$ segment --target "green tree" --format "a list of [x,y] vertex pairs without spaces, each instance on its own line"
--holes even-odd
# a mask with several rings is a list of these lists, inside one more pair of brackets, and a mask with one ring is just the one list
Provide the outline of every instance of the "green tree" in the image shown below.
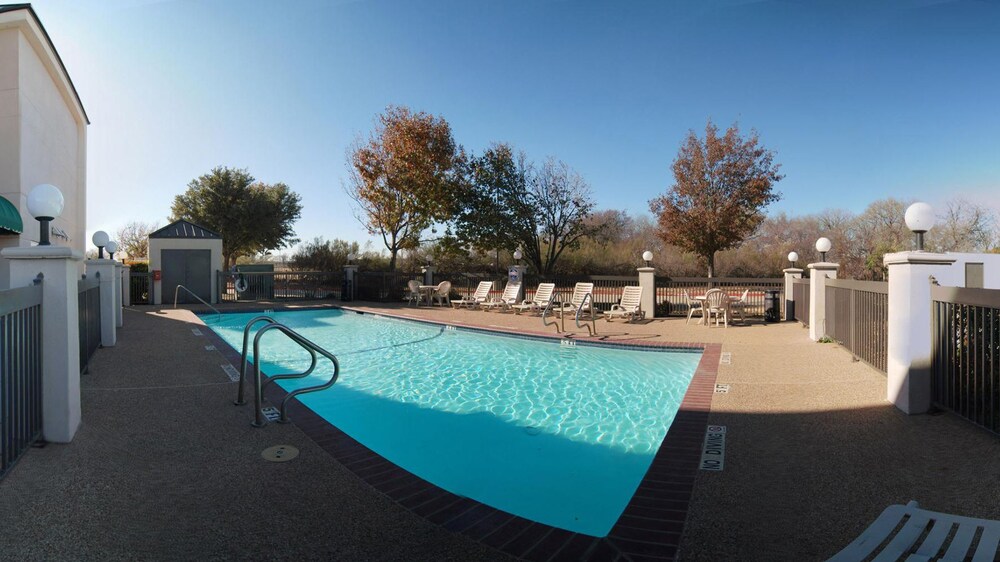
[[717,128],[709,119],[703,140],[692,130],[684,141],[672,166],[675,181],[666,194],[650,201],[650,209],[657,217],[660,229],[659,234],[664,241],[701,256],[707,264],[709,278],[715,275],[715,252],[737,247],[764,221],[766,206],[780,198],[780,194],[772,190],[773,185],[784,177],[778,173],[780,165],[774,163],[774,153],[760,145],[758,133],[752,130],[747,138],[742,137],[737,124],[733,125],[720,137]]
[[302,271],[316,271],[329,272],[341,271],[346,264],[348,254],[359,255],[359,244],[338,239],[327,241],[319,237],[298,248],[294,253],[291,259],[290,265],[292,269]]
[[415,113],[405,107],[390,106],[385,112],[377,117],[375,129],[367,140],[356,142],[349,151],[350,173],[346,190],[356,204],[356,217],[372,235],[380,235],[390,254],[389,268],[394,271],[399,250],[413,250],[419,246],[421,234],[435,223],[449,219],[454,211],[454,202],[460,183],[462,153],[453,140],[450,127],[443,117],[436,117],[423,112]]
[[190,182],[186,192],[176,196],[172,205],[172,220],[184,219],[219,232],[223,237],[224,268],[229,269],[235,262],[237,257],[282,248],[297,242],[292,225],[301,215],[300,196],[283,183],[269,184],[258,182],[244,169],[217,167],[210,172]]

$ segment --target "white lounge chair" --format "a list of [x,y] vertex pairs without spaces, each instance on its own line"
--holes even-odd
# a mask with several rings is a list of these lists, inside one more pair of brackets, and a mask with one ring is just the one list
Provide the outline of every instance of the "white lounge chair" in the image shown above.
[[699,319],[699,323],[704,322],[704,314],[703,301],[697,300],[691,297],[688,291],[686,288],[683,292],[689,307],[689,311],[687,317],[686,324],[689,322],[695,312],[698,312],[701,317]]
[[508,309],[516,304],[516,299],[520,292],[521,282],[508,282],[502,294],[499,298],[494,298],[489,300],[481,305],[484,309],[489,310],[495,307],[502,311]]
[[451,288],[451,281],[442,281],[437,287],[431,295],[431,298],[437,301],[440,306],[444,306],[445,303],[451,304],[450,296]]
[[423,298],[420,289],[420,282],[417,280],[411,280],[407,282],[408,291],[405,297],[408,302],[415,305],[419,304],[420,300]]
[[744,309],[749,304],[748,299],[749,289],[746,289],[738,301],[732,301],[730,304],[730,310],[734,316],[738,314],[740,321],[745,323]]
[[555,287],[555,283],[540,283],[537,288],[532,299],[530,300],[525,299],[521,304],[517,304],[512,306],[516,314],[526,311],[530,311],[539,313],[548,306],[552,299]]
[[730,298],[726,292],[720,289],[711,289],[706,293],[706,297],[704,305],[706,311],[705,318],[710,327],[713,314],[715,317],[715,322],[716,328],[719,324],[719,319],[721,318],[725,328],[728,328]]
[[465,297],[459,300],[450,301],[454,308],[459,308],[464,306],[471,309],[487,301],[489,293],[492,288],[493,284],[491,281],[481,281],[478,285],[473,295]]
[[[828,562],[856,562],[869,559],[879,546],[886,543],[874,560],[898,560],[906,556],[907,561],[928,561],[933,560],[956,561],[991,562],[998,559],[998,545],[1000,541],[1000,521],[987,520],[941,513],[921,509],[916,501],[911,501],[905,506],[897,504],[887,507],[881,514],[860,536],[831,558]],[[953,529],[954,535],[946,552],[940,552]],[[975,552],[969,552],[976,534],[980,536]],[[893,537],[893,531],[902,524]]]
[[627,318],[630,322],[635,320],[644,318],[645,312],[641,310],[641,301],[643,290],[641,286],[625,286],[623,290],[620,303],[612,305],[612,307],[606,314],[606,319],[609,321],[616,317]]
[[593,283],[576,283],[571,299],[569,303],[563,303],[558,307],[553,310],[561,316],[565,314],[574,315],[579,311],[587,312],[593,310]]

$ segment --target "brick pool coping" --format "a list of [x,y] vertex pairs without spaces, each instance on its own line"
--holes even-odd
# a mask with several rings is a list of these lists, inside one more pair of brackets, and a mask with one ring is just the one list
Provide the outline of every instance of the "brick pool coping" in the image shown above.
[[[444,490],[385,459],[331,424],[297,400],[290,400],[288,411],[291,422],[346,468],[374,488],[411,512],[433,523],[514,557],[537,561],[590,560],[674,560],[677,556],[699,463],[721,356],[721,344],[676,343],[623,340],[607,343],[599,340],[572,338],[587,345],[645,348],[702,349],[702,356],[675,418],[649,468],[620,517],[606,537],[584,535],[526,519]],[[377,312],[330,305],[295,307],[277,305],[270,308],[229,309],[239,313],[335,308],[362,314],[378,315],[445,326],[455,324],[382,311]],[[481,332],[551,339],[568,339],[545,333],[461,324],[462,328]],[[241,358],[239,353],[210,329],[207,334],[230,362],[238,368]],[[273,404],[279,404],[288,393],[277,385],[269,385],[264,396]]]

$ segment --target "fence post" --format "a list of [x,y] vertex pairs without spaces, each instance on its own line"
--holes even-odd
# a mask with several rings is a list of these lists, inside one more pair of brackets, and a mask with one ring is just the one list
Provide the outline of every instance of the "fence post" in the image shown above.
[[645,312],[647,319],[655,318],[656,299],[655,290],[655,268],[651,267],[639,267],[637,270],[639,278],[639,285],[642,289],[641,306],[641,310]]
[[342,295],[342,300],[352,301],[357,293],[356,281],[357,283],[357,274],[359,267],[358,265],[349,265],[344,265],[344,277],[350,292],[348,295]]
[[114,282],[114,298],[115,304],[114,308],[115,312],[115,324],[117,328],[123,327],[123,309],[122,276],[123,266],[120,262],[114,261],[115,269],[113,278]]
[[78,275],[78,262],[84,258],[80,252],[64,246],[36,246],[3,249],[0,255],[10,261],[10,287],[23,287],[31,284],[40,272],[43,276],[42,289],[42,418],[44,439],[51,442],[68,443],[73,439],[81,421],[80,387],[79,314],[77,285]]
[[131,267],[123,264],[121,280],[122,278],[122,302],[124,307],[131,307]]
[[100,288],[101,342],[102,347],[112,347],[116,345],[117,333],[117,320],[115,290],[115,280],[116,266],[114,261],[109,259],[86,260],[86,272],[88,276],[99,275]]
[[793,321],[795,318],[794,311],[795,307],[794,290],[794,281],[802,277],[803,270],[800,268],[787,268],[783,270],[784,276],[784,297],[785,301],[784,318],[785,321]]
[[906,414],[926,413],[930,407],[932,396],[932,375],[930,370],[932,359],[932,308],[930,276],[941,278],[948,276],[948,268],[957,260],[946,255],[920,251],[909,251],[884,255],[883,261],[888,270],[887,399]]
[[435,267],[431,265],[426,265],[421,268],[424,274],[424,285],[434,285],[434,277]]
[[826,279],[831,278],[836,279],[839,264],[828,262],[818,262],[807,265],[812,272],[810,279],[810,290],[809,333],[812,340],[817,341],[826,336]]

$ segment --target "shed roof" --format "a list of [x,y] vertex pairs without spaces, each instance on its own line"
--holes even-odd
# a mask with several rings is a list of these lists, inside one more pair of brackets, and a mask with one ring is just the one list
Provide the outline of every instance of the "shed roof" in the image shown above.
[[178,220],[148,235],[150,239],[156,238],[158,239],[173,238],[220,239],[223,237],[218,233],[201,226],[185,220]]

